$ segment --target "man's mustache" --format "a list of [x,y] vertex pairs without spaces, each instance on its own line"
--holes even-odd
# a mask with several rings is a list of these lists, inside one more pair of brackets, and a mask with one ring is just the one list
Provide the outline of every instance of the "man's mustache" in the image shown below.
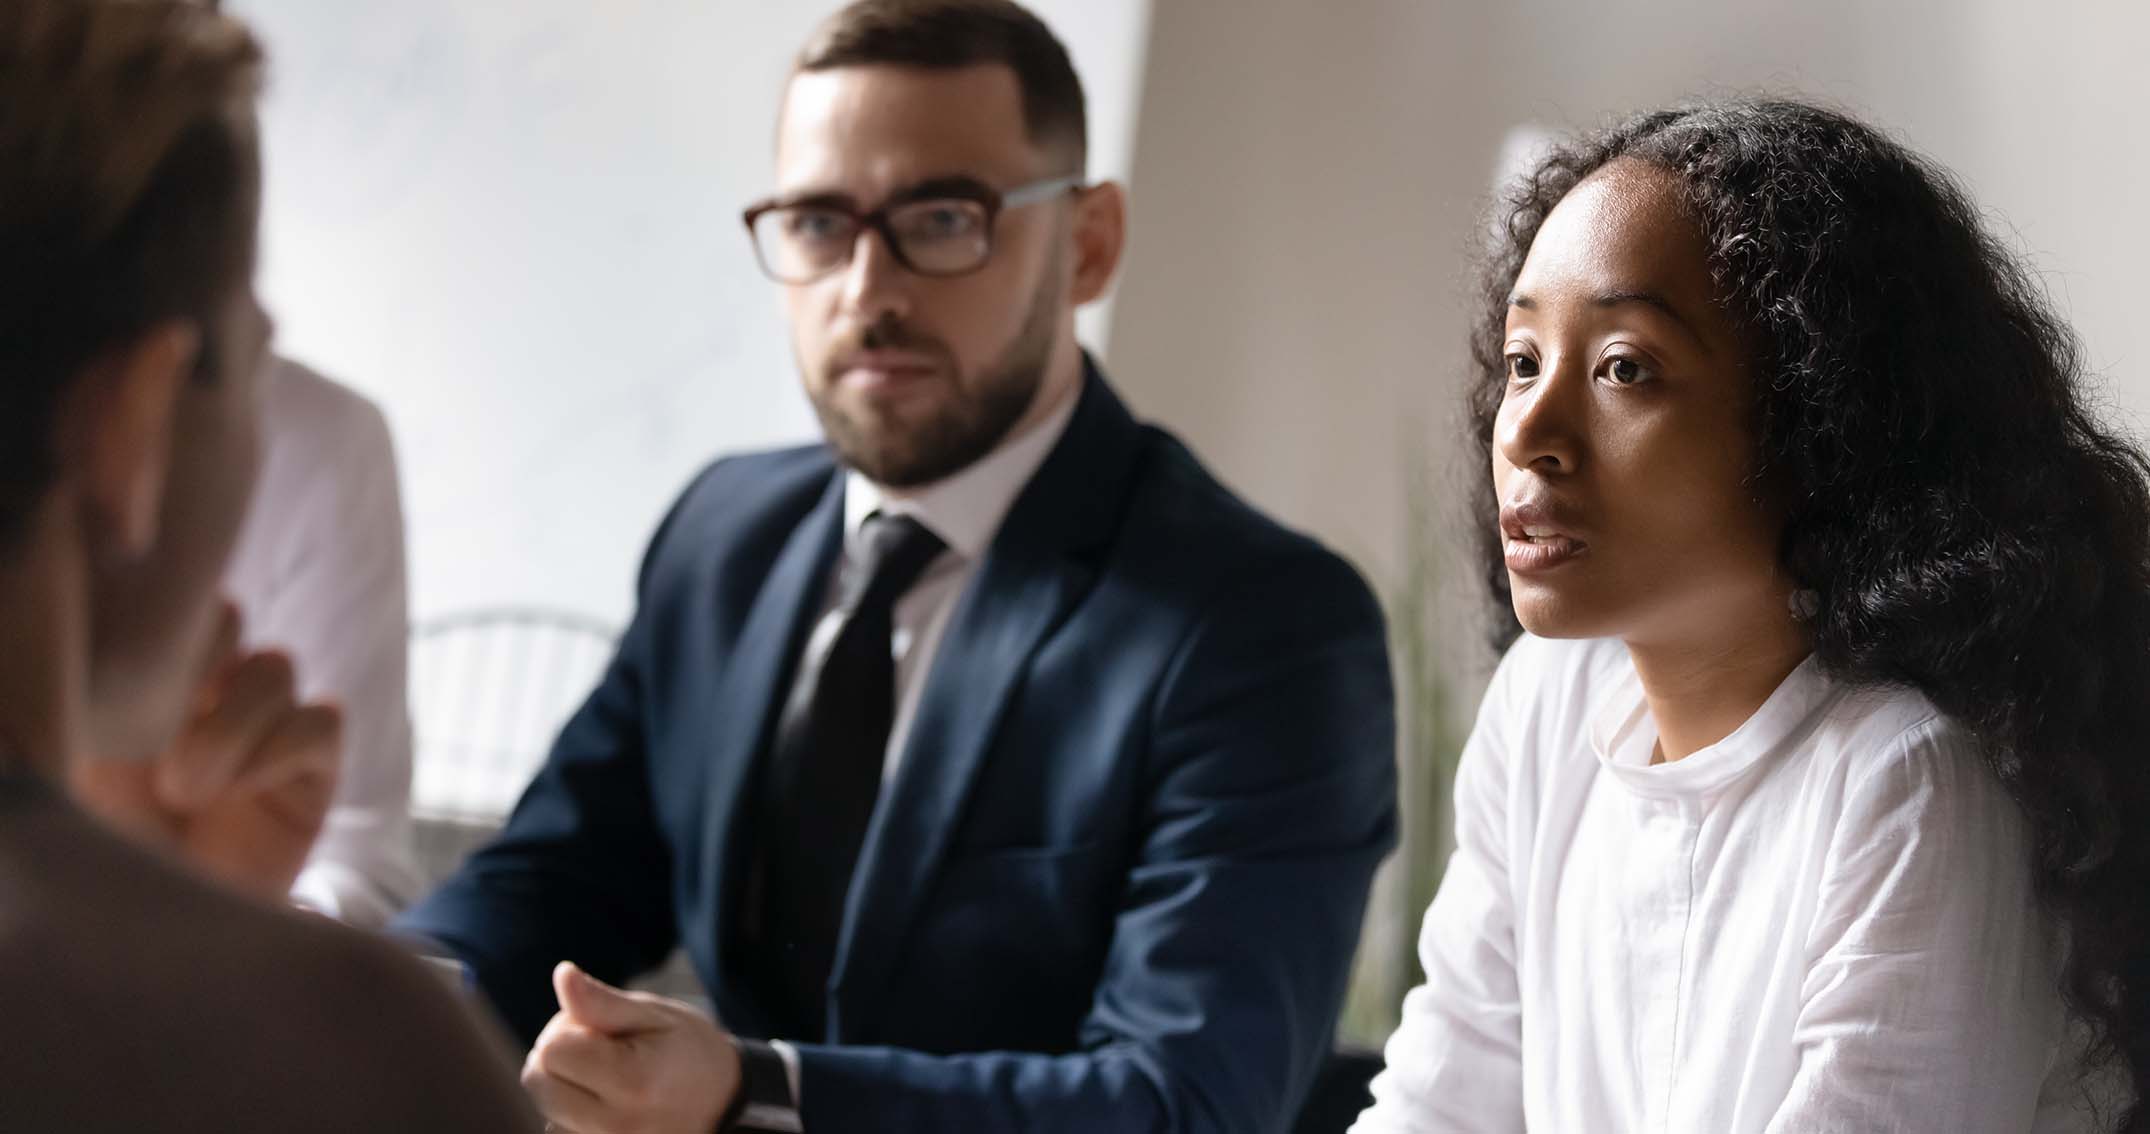
[[903,351],[926,355],[943,362],[951,357],[946,345],[933,336],[893,316],[886,316],[861,330],[843,335],[830,349],[828,356],[833,364],[831,370],[843,370],[858,354],[876,351]]

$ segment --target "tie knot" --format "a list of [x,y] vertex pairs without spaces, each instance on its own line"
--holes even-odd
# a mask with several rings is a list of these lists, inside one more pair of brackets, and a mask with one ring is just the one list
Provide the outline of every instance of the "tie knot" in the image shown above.
[[869,601],[889,603],[912,587],[927,566],[945,550],[945,543],[925,526],[909,516],[876,512],[863,523],[860,534],[858,559],[844,575],[842,606],[853,610]]

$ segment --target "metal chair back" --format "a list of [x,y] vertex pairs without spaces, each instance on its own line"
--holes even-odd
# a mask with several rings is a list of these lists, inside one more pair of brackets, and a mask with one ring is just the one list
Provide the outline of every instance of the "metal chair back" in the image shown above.
[[581,615],[530,608],[500,608],[459,613],[420,623],[412,631],[410,667],[414,747],[412,809],[415,818],[488,828],[501,823],[543,761],[563,724],[588,696],[615,650],[617,635],[611,627]]

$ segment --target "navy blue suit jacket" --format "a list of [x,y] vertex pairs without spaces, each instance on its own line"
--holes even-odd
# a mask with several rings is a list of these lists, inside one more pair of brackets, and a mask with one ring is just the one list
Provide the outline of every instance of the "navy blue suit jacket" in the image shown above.
[[[1281,1131],[1331,1043],[1372,874],[1396,836],[1393,703],[1381,613],[1363,581],[1341,560],[1234,499],[1173,438],[1136,422],[1093,370],[1067,432],[1014,506],[946,630],[901,761],[866,836],[828,997],[828,1044],[800,1046],[802,1112],[809,1131]],[[840,546],[843,474],[818,447],[719,461],[690,487],[655,536],[641,573],[638,611],[602,683],[570,723],[500,836],[398,925],[450,947],[527,1043],[556,1009],[547,974],[563,958],[617,983],[652,967],[683,943],[726,1026],[747,1037],[766,1034],[733,942],[752,780],[794,659],[821,604]]]

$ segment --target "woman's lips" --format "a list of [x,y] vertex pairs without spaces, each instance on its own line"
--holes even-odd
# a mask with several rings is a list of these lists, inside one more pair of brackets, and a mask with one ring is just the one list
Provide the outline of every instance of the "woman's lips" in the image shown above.
[[1526,575],[1546,573],[1579,560],[1587,554],[1589,545],[1572,537],[1558,534],[1542,535],[1509,535],[1504,538],[1503,545],[1505,565],[1512,574]]
[[1502,507],[1500,519],[1505,564],[1513,574],[1536,574],[1556,570],[1573,562],[1587,554],[1589,544],[1572,533],[1577,527],[1573,509],[1554,497],[1540,493],[1526,493]]

